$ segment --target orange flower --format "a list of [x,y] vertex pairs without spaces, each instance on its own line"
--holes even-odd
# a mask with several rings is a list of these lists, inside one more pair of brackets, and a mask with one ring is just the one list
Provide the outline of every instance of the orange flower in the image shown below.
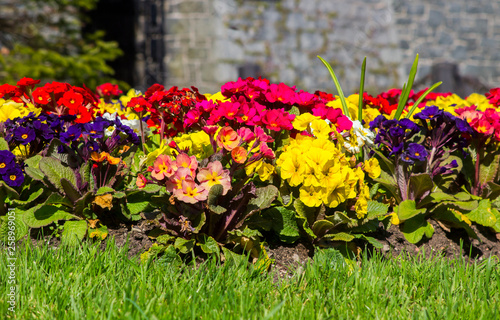
[[106,159],[108,162],[108,163],[112,165],[116,165],[120,163],[121,161],[121,159],[120,158],[112,157],[111,155],[107,154]]
[[94,151],[94,152],[91,153],[91,158],[94,162],[98,162],[98,163],[102,162],[107,159],[108,153],[104,152],[102,152],[100,154]]
[[244,163],[247,159],[247,152],[244,147],[239,146],[235,148],[230,152],[234,161],[235,162],[240,164]]
[[217,144],[219,148],[224,148],[229,151],[231,151],[235,148],[240,145],[241,137],[230,127],[223,127],[219,132],[217,136]]
[[147,183],[147,180],[144,175],[140,174],[139,173],[136,182],[136,184],[139,189],[141,189],[145,187]]

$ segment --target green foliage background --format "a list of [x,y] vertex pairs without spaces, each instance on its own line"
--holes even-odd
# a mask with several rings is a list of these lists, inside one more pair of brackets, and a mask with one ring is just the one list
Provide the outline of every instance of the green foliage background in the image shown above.
[[118,81],[112,78],[114,71],[107,63],[115,59],[122,54],[117,42],[103,40],[104,31],[83,35],[82,30],[83,25],[89,22],[84,13],[94,8],[99,0],[5,0],[0,15],[0,83],[6,83],[15,84],[21,77],[29,77],[35,79],[40,79],[44,82],[53,80],[68,82],[74,85],[85,85],[94,90],[97,85],[107,82],[117,83],[124,89],[129,87],[126,83]]

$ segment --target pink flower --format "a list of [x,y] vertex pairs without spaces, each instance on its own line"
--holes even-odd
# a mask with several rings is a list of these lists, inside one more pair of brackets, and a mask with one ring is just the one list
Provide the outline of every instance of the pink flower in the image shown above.
[[301,90],[300,92],[295,95],[295,103],[300,106],[303,107],[311,107],[315,105],[319,100],[315,95]]
[[198,161],[197,161],[195,156],[190,156],[185,153],[181,153],[177,156],[176,160],[176,164],[178,168],[186,168],[190,169],[191,173],[191,176],[194,177],[194,175],[198,166]]
[[177,169],[177,166],[168,155],[163,155],[163,154],[158,156],[153,165],[153,167],[150,167],[151,171],[151,176],[155,179],[159,181],[164,179],[165,178],[169,178],[174,174]]
[[194,181],[194,178],[190,169],[182,167],[178,169],[175,173],[166,183],[166,187],[167,191],[172,192],[176,190],[177,189],[182,189],[182,182],[185,181]]
[[197,185],[194,181],[184,180],[181,185],[182,187],[174,190],[173,195],[179,200],[184,202],[193,204],[201,201],[205,201],[208,196],[208,192],[203,186]]
[[136,179],[136,184],[139,189],[141,189],[145,187],[148,181],[147,180],[142,174],[138,174],[137,181]]
[[259,146],[260,146],[260,152],[263,156],[264,157],[270,159],[274,159],[275,157],[275,155],[272,149],[269,148],[265,142],[261,142]]
[[237,130],[237,134],[247,143],[255,139],[255,135],[249,128],[243,127]]
[[335,123],[334,123],[336,127],[338,132],[341,132],[345,130],[349,131],[352,127],[352,122],[349,118],[344,115],[342,115],[337,118]]
[[254,129],[255,134],[257,137],[257,138],[259,141],[268,143],[269,142],[273,142],[274,140],[271,136],[267,135],[261,127],[257,126]]
[[223,188],[223,196],[231,189],[231,179],[229,174],[229,170],[224,169],[220,161],[215,161],[208,164],[206,168],[200,169],[197,175],[197,179],[200,183],[201,186],[205,188],[208,192],[212,186],[217,184],[221,184]]
[[295,104],[295,87],[290,87],[283,83],[278,84],[271,84],[268,91],[265,96],[270,103],[280,102],[286,104]]
[[238,146],[231,151],[231,155],[234,162],[237,163],[241,164],[245,162],[247,159],[247,153],[246,149],[240,146]]
[[217,132],[218,128],[218,126],[214,125],[210,125],[212,126],[204,126],[202,129],[204,132],[211,136],[215,134]]
[[240,78],[235,82],[228,82],[221,87],[221,92],[224,96],[229,97],[230,97],[238,93],[243,93],[247,85],[247,81]]
[[184,125],[183,123],[184,128],[188,128],[193,125],[199,122],[201,116],[201,112],[199,110],[195,109],[190,109],[186,115],[185,114]]

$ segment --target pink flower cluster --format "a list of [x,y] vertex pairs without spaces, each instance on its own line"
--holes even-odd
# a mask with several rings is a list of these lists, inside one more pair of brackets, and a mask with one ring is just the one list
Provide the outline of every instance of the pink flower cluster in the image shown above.
[[493,136],[496,141],[500,141],[500,113],[493,108],[489,108],[484,111],[475,110],[478,108],[474,105],[470,107],[459,108],[455,110],[459,117],[465,120],[467,120],[471,127],[482,137],[487,138]]
[[290,109],[294,106],[298,107],[301,112],[311,112],[315,115],[329,120],[336,125],[339,118],[341,127],[346,117],[339,110],[325,106],[328,101],[334,100],[333,96],[318,92],[314,94],[300,90],[282,83],[272,84],[266,79],[260,79],[248,78],[244,80],[240,78],[235,82],[229,82],[222,86],[221,91],[222,95],[230,100],[217,102],[211,101],[202,101],[187,113],[184,122],[184,127],[190,127],[196,124],[203,126],[210,125],[231,126],[235,128],[260,126],[272,131],[293,130],[292,122],[295,118],[295,114],[289,114]]
[[136,184],[140,188],[145,187],[147,183],[154,182],[165,185],[167,190],[176,198],[181,201],[188,203],[195,203],[199,201],[207,200],[208,194],[212,186],[218,184],[222,185],[224,196],[231,188],[231,180],[228,169],[224,169],[220,161],[209,162],[205,168],[198,168],[198,162],[195,156],[190,156],[182,152],[174,159],[167,155],[160,155],[155,161],[153,165],[148,168],[148,172],[151,172],[152,181],[148,181],[145,176],[139,173]]

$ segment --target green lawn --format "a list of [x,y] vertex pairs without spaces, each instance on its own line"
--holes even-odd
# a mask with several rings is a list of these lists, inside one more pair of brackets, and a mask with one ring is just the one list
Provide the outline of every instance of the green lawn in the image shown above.
[[[332,250],[319,252],[314,261],[291,278],[275,282],[272,273],[261,273],[250,265],[225,264],[219,267],[214,259],[197,267],[163,259],[147,264],[128,259],[125,250],[110,246],[103,252],[95,245],[84,244],[81,248],[50,249],[28,246],[17,251],[16,279],[18,286],[15,314],[8,312],[7,293],[0,295],[0,315],[17,319],[475,319],[500,319],[500,283],[499,264],[495,259],[475,264],[441,259],[427,260],[404,258],[385,260],[378,258],[363,261],[361,268],[351,268]],[[4,288],[9,271],[5,251],[3,247],[0,262],[0,282]]]

